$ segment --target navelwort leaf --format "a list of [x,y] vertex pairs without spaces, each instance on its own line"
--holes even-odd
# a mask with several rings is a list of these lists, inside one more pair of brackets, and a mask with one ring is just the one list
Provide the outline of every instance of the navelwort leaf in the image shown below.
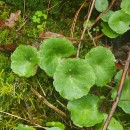
[[108,23],[111,29],[117,33],[120,34],[126,33],[125,32],[130,29],[129,24],[130,26],[130,15],[129,15],[124,12],[120,10],[116,11],[110,16],[110,17],[108,21]]
[[91,48],[90,52],[88,52],[85,58],[92,67],[96,76],[96,85],[99,86],[103,86],[107,84],[107,83],[111,81],[111,79],[114,75],[116,70],[114,60],[115,62],[115,60],[114,56],[110,50],[104,47],[100,46],[97,47],[92,49]]
[[107,22],[103,22],[102,20],[101,25],[103,27],[102,31],[104,34],[105,35],[109,37],[110,38],[115,38],[121,34],[118,34],[115,32],[109,27]]
[[11,69],[12,69],[14,73],[19,74],[17,75],[22,76],[29,77],[35,75],[37,68],[38,63],[39,65],[40,59],[40,58],[36,48],[32,46],[26,45],[18,45],[20,46],[16,48],[16,49],[11,56]]
[[88,63],[86,60],[77,58],[73,59],[72,60],[71,58],[66,60],[57,66],[56,71],[54,74],[54,85],[55,89],[59,92],[61,96],[69,100],[73,100],[81,97],[87,94],[92,86],[95,84],[95,75],[92,68]]
[[40,64],[40,68],[44,70],[49,76],[53,76],[54,73],[58,64],[64,59],[62,58],[68,57],[75,53],[74,48],[74,47],[70,41],[64,38],[51,38],[46,40],[41,44],[40,49],[40,60],[41,58]]
[[122,10],[126,13],[130,15],[130,0],[122,0],[121,5]]
[[109,3],[108,4],[108,0],[96,0],[95,3],[95,7],[97,10],[97,11],[101,12],[105,11],[108,7]]
[[[120,100],[118,104],[119,108],[120,106],[124,112],[130,114],[130,100],[129,102],[130,96],[130,78],[127,76],[123,86],[123,91],[122,91]],[[112,95],[111,95],[113,99],[115,99],[115,95],[116,96],[120,81],[122,75],[122,71],[119,71],[116,76],[115,79],[116,83],[117,82],[116,86],[112,91]]]
[[20,124],[18,124],[18,130],[37,130],[35,129],[31,126]]
[[61,128],[57,127],[52,127],[50,128],[46,129],[48,130],[63,130]]
[[98,106],[99,102],[99,98],[96,96],[92,94],[88,94],[88,95],[76,100],[70,101],[68,103],[67,107],[68,109],[71,113],[71,119],[75,125],[79,126],[80,127],[89,127],[93,126],[98,123],[102,122],[103,118],[103,114],[101,113],[100,112],[98,107],[100,106]]
[[105,22],[108,22],[109,18],[114,12],[115,11],[110,10],[104,15],[102,15],[104,16],[100,18]]
[[[112,118],[108,127],[107,130],[124,130],[122,126],[116,119],[112,117]],[[108,115],[107,114],[103,114],[104,118],[104,121],[101,123],[96,125],[94,130],[102,130],[102,128],[105,122]]]
[[89,20],[86,28],[86,24],[87,20],[85,22],[84,20],[83,27],[84,28],[88,29],[93,23],[94,21],[93,20]]
[[47,121],[46,126],[54,126],[50,128],[47,129],[50,130],[65,130],[65,125],[60,122],[48,122]]

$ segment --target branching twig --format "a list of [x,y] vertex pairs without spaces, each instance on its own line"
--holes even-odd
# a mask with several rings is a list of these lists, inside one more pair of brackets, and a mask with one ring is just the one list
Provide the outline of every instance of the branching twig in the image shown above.
[[33,88],[31,88],[32,93],[36,95],[42,102],[55,111],[65,117],[67,117],[67,115],[62,111],[53,105],[49,102],[42,96]]
[[90,31],[88,29],[87,33],[88,31],[88,34],[93,42],[94,46],[96,46],[95,40],[94,40],[93,36],[92,36]]
[[[88,26],[88,22],[92,13],[92,11],[94,7],[95,0],[93,0],[92,3],[91,7],[89,11],[88,17],[86,21],[86,24],[83,30],[81,37],[81,39],[83,39],[85,32]],[[76,57],[79,57],[80,49],[81,45],[81,41],[78,46],[77,54]]]
[[109,7],[96,18],[97,19],[93,21],[95,22],[90,26],[88,30],[89,30],[100,20],[102,16],[106,14],[112,7],[114,3],[116,0],[112,0],[112,1]]
[[93,0],[92,3],[91,7],[89,11],[88,17],[86,21],[86,24],[83,30],[81,37],[81,39],[83,39],[85,32],[88,27],[88,23],[91,15],[92,13],[92,11],[94,7],[95,0]]
[[[51,7],[47,7],[49,8],[45,10],[49,11],[50,10],[59,4],[61,2],[59,2],[57,3]],[[49,0],[49,4],[50,6],[50,2]]]
[[116,97],[113,104],[108,116],[106,120],[102,130],[106,130],[109,124],[114,113],[120,99],[123,87],[124,82],[126,77],[127,71],[129,67],[130,59],[130,49],[129,52],[128,58],[124,67],[123,73],[121,78],[119,86]]
[[38,79],[36,78],[38,84],[41,90],[45,97],[46,95],[46,94],[44,90],[43,89],[43,85],[42,87]]
[[92,40],[95,47],[96,45],[95,41],[90,32],[91,28],[100,20],[102,16],[106,14],[112,7],[115,1],[116,0],[112,0],[111,4],[110,5],[107,9],[108,10],[106,10],[98,16],[96,20],[94,22],[88,29],[88,34]]

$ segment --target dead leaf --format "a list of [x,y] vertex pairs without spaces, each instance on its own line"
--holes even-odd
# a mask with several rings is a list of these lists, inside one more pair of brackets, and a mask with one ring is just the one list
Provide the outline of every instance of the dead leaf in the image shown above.
[[3,27],[5,25],[5,21],[4,20],[0,20],[0,27]]
[[53,32],[44,32],[42,33],[38,36],[42,38],[43,37],[44,38],[45,37],[49,38],[47,37],[64,37],[64,35],[55,33]]
[[17,48],[17,44],[11,43],[13,44],[4,45],[0,45],[0,51],[11,52],[12,52]]
[[42,32],[44,33],[40,33],[39,38],[41,38],[40,41],[42,42],[45,38],[56,37],[66,37],[64,35],[55,33],[53,32]]
[[[5,52],[11,52],[15,51],[15,49],[19,46],[17,44],[13,43],[12,44],[2,45],[0,45],[0,51]],[[40,43],[34,42],[28,42],[30,41],[23,43],[22,44],[33,46],[38,49],[39,49]]]
[[[117,70],[121,70],[125,67],[123,65],[115,62],[116,68]],[[128,70],[128,74],[130,77],[130,65],[128,69],[127,72]]]
[[70,37],[65,37],[64,35],[52,32],[44,32],[39,35],[40,41],[41,42],[43,42],[43,40],[48,38],[55,37],[63,37],[71,41],[71,43],[75,46],[77,46],[77,42]]
[[18,19],[21,13],[21,11],[19,10],[15,12],[10,14],[10,15],[9,19],[6,19],[6,21],[5,25],[9,27],[10,28],[12,28],[13,27],[15,23]]
[[24,44],[33,46],[38,49],[39,49],[39,48],[41,44],[37,42],[30,42],[28,41],[25,43]]

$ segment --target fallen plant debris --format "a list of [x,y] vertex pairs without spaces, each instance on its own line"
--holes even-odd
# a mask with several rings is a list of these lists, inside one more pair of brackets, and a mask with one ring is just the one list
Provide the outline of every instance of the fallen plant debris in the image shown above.
[[19,10],[13,13],[11,13],[9,18],[4,20],[0,20],[0,27],[1,27],[5,28],[10,29],[14,27],[16,22],[17,22],[21,13],[21,11]]

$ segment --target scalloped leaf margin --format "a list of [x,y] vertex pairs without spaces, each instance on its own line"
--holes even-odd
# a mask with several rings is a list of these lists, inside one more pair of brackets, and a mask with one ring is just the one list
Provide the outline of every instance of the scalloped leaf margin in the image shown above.
[[130,15],[130,0],[122,0],[121,5],[121,9],[126,13]]
[[104,34],[105,35],[110,38],[115,38],[121,34],[118,34],[112,30],[109,26],[107,22],[103,22],[102,20],[101,24],[102,28],[103,26],[102,31]]
[[92,67],[96,76],[96,85],[99,86],[103,86],[107,84],[107,83],[111,81],[111,79],[114,75],[116,71],[115,62],[114,64],[115,58],[111,51],[108,49],[104,47],[100,46],[99,46],[95,48],[94,48],[89,51],[85,57],[85,58]]
[[19,45],[16,49],[11,56],[11,69],[12,69],[14,73],[18,74],[20,76],[29,77],[35,75],[37,70],[37,65],[39,64],[40,60],[40,59],[37,49],[35,47],[28,45]]
[[130,29],[129,25],[130,23],[130,15],[127,14],[121,10],[117,10],[119,11],[115,11],[110,17],[108,21],[108,24],[112,30],[119,34],[123,34],[124,33]]
[[70,101],[68,103],[67,107],[68,109],[71,113],[71,119],[75,125],[76,125],[80,127],[89,127],[93,126],[98,123],[101,123],[103,119],[103,115],[104,114],[100,113],[99,108],[99,99],[96,95],[90,94],[88,94],[88,95],[76,100]]
[[64,38],[52,38],[48,39],[44,40],[45,41],[41,44],[39,53],[40,55],[40,68],[44,70],[49,76],[53,76],[54,73],[58,64],[62,62],[64,58],[68,57],[74,54],[75,52],[75,51],[74,47],[70,41]]
[[107,9],[109,4],[108,0],[96,0],[95,3],[95,9],[96,7],[97,11],[102,12],[106,10]]
[[80,98],[88,93],[90,89],[95,83],[95,75],[92,68],[88,63],[86,60],[77,58],[73,59],[72,60],[71,58],[66,60],[57,66],[56,72],[54,74],[54,83],[53,83],[56,90],[57,91],[59,92],[61,96],[69,100],[73,100],[79,98]]

